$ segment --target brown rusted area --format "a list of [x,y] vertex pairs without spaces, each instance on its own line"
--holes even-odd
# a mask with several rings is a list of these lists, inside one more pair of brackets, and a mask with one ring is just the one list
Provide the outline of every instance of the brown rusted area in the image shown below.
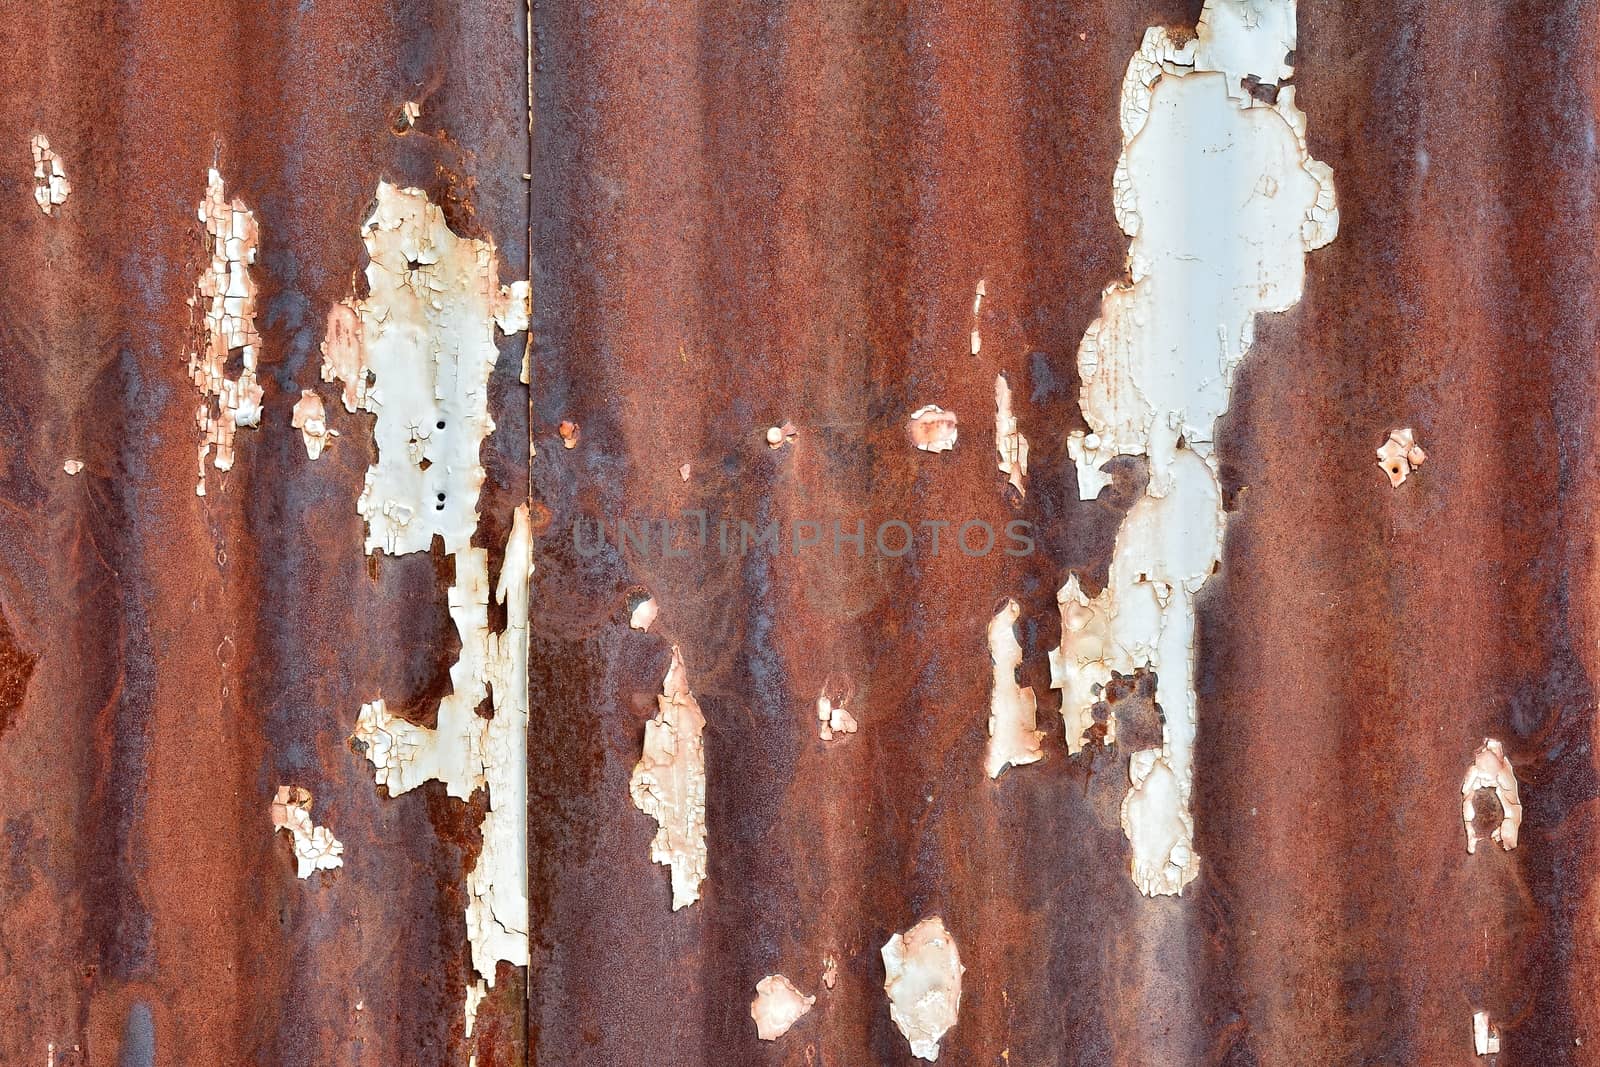
[[[479,1064],[908,1064],[909,1051],[888,1017],[879,949],[891,933],[940,914],[966,964],[960,1021],[942,1040],[941,1063],[1104,1064],[1471,1063],[1470,1014],[1487,1009],[1503,1035],[1498,1064],[1600,1063],[1594,679],[1600,671],[1596,461],[1595,3],[1379,7],[1301,0],[1296,84],[1314,155],[1332,165],[1343,217],[1338,240],[1310,257],[1302,302],[1260,323],[1218,440],[1230,520],[1224,563],[1201,597],[1196,817],[1201,873],[1180,899],[1137,896],[1119,823],[1128,741],[1067,757],[1046,658],[1060,638],[1054,593],[1070,570],[1101,587],[1118,525],[1145,478],[1131,459],[1097,501],[1080,502],[1063,438],[1079,419],[1073,351],[1127,252],[1110,207],[1119,82],[1146,26],[1194,23],[1197,1],[535,5],[535,133],[527,132],[525,11],[519,3],[340,0],[244,6],[85,3],[6,9],[0,123],[0,458],[0,607],[18,655],[34,659],[0,734],[0,1063],[57,1063],[464,1064],[462,990],[471,975],[461,914],[481,809],[428,786],[388,799],[346,740],[362,701],[391,693],[424,722],[452,652],[432,561],[365,558],[355,502],[370,455],[369,415],[350,415],[317,373],[325,317],[364,262],[357,230],[379,177],[425,187],[460,231],[497,240],[512,278],[534,248],[533,413],[520,382],[522,338],[502,341],[478,542],[498,558],[537,445],[529,777],[533,960],[526,983],[504,965],[474,1027]],[[194,498],[189,296],[203,247],[193,212],[213,163],[258,218],[263,425],[240,435],[237,464]],[[675,642],[706,717],[710,863],[701,901],[676,913],[626,786]],[[1021,682],[1037,693],[1046,759],[986,778],[987,620],[1002,596],[1020,603]],[[1464,851],[1461,776],[1485,735],[1504,741],[1526,805],[1518,849]],[[1033,522],[1033,555],[939,553],[877,558],[870,530],[894,518]],[[346,861],[301,883],[265,804],[283,781],[309,788]],[[717,522],[866,522],[869,545],[721,557]],[[682,555],[573,549],[572,522],[679,516]],[[756,980],[781,971],[818,1001],[778,1042],[759,1042],[746,1009]],[[987,420],[1002,371],[1030,451],[1026,498],[1007,493]],[[74,192],[48,219],[34,205],[27,139],[37,130],[64,156]],[[935,400],[965,420],[957,448],[933,457],[906,446],[905,415]],[[313,465],[287,416],[302,387],[321,395],[340,441]],[[1393,491],[1371,451],[1396,426],[1414,426],[1429,462]],[[847,685],[859,732],[830,746],[816,737],[816,694]],[[662,609],[648,634],[628,629],[629,595],[644,587]],[[700,507],[713,523],[709,550],[686,543]],[[973,286],[982,278],[981,352],[971,354]],[[788,420],[798,432],[777,450],[762,435]],[[561,421],[582,425],[582,448],[562,448]]]

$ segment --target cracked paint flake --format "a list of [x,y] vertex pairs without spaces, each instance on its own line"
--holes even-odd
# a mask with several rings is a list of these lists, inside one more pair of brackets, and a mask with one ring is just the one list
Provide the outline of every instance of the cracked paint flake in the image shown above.
[[297,878],[306,879],[315,870],[329,870],[343,866],[342,854],[345,848],[326,827],[315,825],[310,814],[312,795],[309,790],[298,786],[284,785],[279,787],[270,805],[270,812],[274,832],[287,830],[290,835],[297,864]]
[[[1294,0],[1207,0],[1194,33],[1150,27],[1123,80],[1120,109],[1123,149],[1112,180],[1113,204],[1120,226],[1129,237],[1128,280],[1110,284],[1079,348],[1080,402],[1088,429],[1070,434],[1067,449],[1077,465],[1080,497],[1091,500],[1111,481],[1104,465],[1116,456],[1144,456],[1149,474],[1147,487],[1118,530],[1107,588],[1091,601],[1071,577],[1061,591],[1063,646],[1052,659],[1053,685],[1061,686],[1069,747],[1081,743],[1086,701],[1108,670],[1155,669],[1163,724],[1163,746],[1133,753],[1122,821],[1130,842],[1133,878],[1146,895],[1178,893],[1198,872],[1191,811],[1196,724],[1195,597],[1220,561],[1225,516],[1213,449],[1217,420],[1227,411],[1234,375],[1251,348],[1256,314],[1286,311],[1301,299],[1307,253],[1333,240],[1339,220],[1330,168],[1307,154],[1305,115],[1296,106],[1288,58],[1296,44]],[[1246,78],[1277,89],[1272,103],[1248,91]]]
[[959,1014],[963,966],[955,943],[939,916],[922,919],[908,931],[894,934],[881,950],[886,976],[884,987],[889,999],[891,1019],[908,1042],[914,1056],[931,1061],[938,1058],[940,1039],[956,1024]]
[[338,432],[330,429],[327,425],[324,406],[320,396],[310,390],[302,390],[301,395],[292,410],[291,426],[301,431],[308,458],[316,460],[333,437],[338,436]]
[[1388,476],[1392,487],[1397,488],[1406,481],[1413,469],[1420,467],[1427,457],[1426,452],[1416,444],[1413,431],[1409,428],[1401,428],[1391,432],[1387,440],[1375,451],[1380,465]]
[[1491,1022],[1488,1013],[1482,1010],[1474,1012],[1472,1018],[1474,1049],[1477,1056],[1493,1055],[1500,1052],[1500,1037],[1498,1028]]
[[42,134],[34,134],[30,143],[35,179],[34,199],[46,217],[51,215],[55,207],[64,203],[71,191],[71,185],[67,178],[61,157],[51,149],[48,138]]
[[579,442],[580,428],[576,422],[569,420],[563,420],[558,427],[558,433],[563,443],[563,447],[570,450],[576,447]]
[[[499,357],[495,330],[526,325],[526,284],[501,285],[494,242],[458,237],[422,191],[379,182],[373,211],[359,229],[369,256],[366,297],[353,296],[330,310],[323,350],[322,380],[343,383],[341,398],[347,410],[373,413],[377,459],[368,467],[356,510],[366,519],[365,551],[397,555],[428,550],[436,537],[453,560],[455,579],[446,599],[461,645],[432,730],[389,711],[381,696],[361,706],[353,738],[373,765],[375,781],[393,797],[435,779],[460,800],[487,789],[481,851],[466,878],[465,922],[476,979],[466,987],[469,1021],[496,976],[497,962],[524,968],[529,963],[526,813],[527,777],[529,580],[532,570],[531,524],[527,504],[515,509],[493,598],[504,609],[505,629],[490,631],[488,551],[472,544],[483,477],[479,448],[495,426],[488,410],[488,379]],[[491,715],[478,714],[487,696]]]
[[918,450],[937,453],[954,449],[957,439],[957,417],[954,412],[947,411],[936,405],[928,404],[911,413],[906,425],[907,436]]
[[[1112,673],[1108,661],[1111,637],[1104,596],[1091,598],[1084,594],[1077,574],[1069,574],[1068,580],[1058,592],[1062,639],[1060,646],[1050,652],[1051,687],[1062,692],[1060,710],[1069,754],[1076,754],[1084,747],[1086,734],[1095,723],[1093,709]],[[1105,743],[1109,745],[1115,742],[1115,717],[1106,719]]]
[[69,475],[75,475],[81,472],[85,466],[82,460],[74,458],[66,460],[63,464],[63,471]]
[[750,1014],[756,1025],[759,1039],[773,1042],[785,1034],[796,1022],[810,1011],[816,1000],[815,996],[803,995],[784,974],[767,975],[756,984],[756,996],[750,1004]]
[[1016,635],[1016,626],[1021,608],[1014,599],[1008,598],[988,624],[988,642],[993,669],[990,712],[988,720],[989,740],[986,759],[986,772],[992,778],[998,778],[1006,768],[1037,762],[1043,759],[1042,741],[1043,733],[1036,728],[1036,697],[1031,687],[1018,685],[1017,672],[1023,660],[1023,651]]
[[1501,821],[1491,833],[1491,838],[1506,851],[1512,851],[1517,844],[1522,814],[1518,783],[1511,763],[1505,755],[1503,744],[1497,740],[1485,738],[1467,772],[1462,787],[1463,806],[1462,811],[1468,854],[1475,853],[1478,838],[1475,826],[1477,813],[1475,799],[1480,790],[1493,790],[1501,810]]
[[672,907],[674,911],[694,903],[706,874],[706,784],[702,734],[706,722],[687,681],[686,668],[678,646],[672,646],[672,658],[658,700],[658,714],[645,725],[642,756],[631,772],[630,794],[637,809],[656,820],[659,828],[651,844],[651,860],[671,869]]
[[996,447],[998,455],[998,469],[1007,476],[1008,482],[1020,497],[1025,496],[1025,481],[1027,473],[1028,441],[1018,428],[1018,423],[1012,409],[1012,396],[1009,384],[1005,376],[1001,374],[996,376],[995,390],[996,402]]
[[[255,262],[260,235],[255,216],[238,197],[228,200],[220,172],[214,167],[208,170],[206,193],[196,212],[204,227],[210,260],[198,277],[190,305],[202,314],[205,342],[188,356],[189,376],[202,397],[194,415],[199,434],[197,496],[206,495],[206,461],[210,456],[215,470],[230,471],[235,460],[235,433],[238,428],[259,426],[263,393],[256,374],[261,337],[255,325],[257,286],[249,268]],[[236,377],[228,377],[228,366],[234,353],[238,353],[239,369]]]
[[836,705],[826,694],[818,697],[816,705],[816,715],[819,722],[819,738],[824,741],[832,741],[837,737],[856,733],[858,729],[858,722],[850,712],[841,704]]
[[838,965],[836,957],[830,953],[824,957],[821,981],[826,989],[831,990],[835,987],[838,975]]

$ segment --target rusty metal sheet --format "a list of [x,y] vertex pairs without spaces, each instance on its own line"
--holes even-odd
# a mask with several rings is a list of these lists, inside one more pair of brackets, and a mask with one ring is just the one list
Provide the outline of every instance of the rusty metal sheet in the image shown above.
[[[1197,596],[1194,836],[1200,872],[1179,897],[1138,893],[1120,820],[1131,749],[1161,736],[1146,677],[1106,689],[1122,738],[1068,755],[1048,658],[1063,640],[1056,594],[1070,573],[1105,587],[1118,532],[1147,487],[1142,463],[1118,461],[1110,487],[1082,501],[1067,435],[1086,429],[1076,351],[1130,248],[1112,207],[1122,80],[1147,26],[1195,26],[1200,2],[403,3],[327,0],[261,6],[80,2],[0,11],[0,241],[0,818],[0,1064],[109,1064],[907,1064],[916,1062],[890,1014],[880,947],[923,917],[943,917],[967,971],[939,1060],[956,1064],[1582,1064],[1597,1062],[1594,681],[1600,662],[1595,555],[1595,4],[1300,4],[1293,80],[1311,154],[1332,168],[1341,217],[1337,239],[1306,257],[1303,296],[1285,313],[1261,315],[1215,439],[1228,522],[1220,566]],[[451,798],[439,781],[390,798],[349,736],[373,694],[427,725],[462,644],[445,602],[455,570],[439,552],[367,556],[357,501],[373,452],[370,415],[346,413],[317,372],[328,310],[361,288],[363,222],[380,178],[425,190],[459,235],[495,241],[508,280],[532,276],[531,387],[520,383],[524,336],[500,337],[477,537],[497,575],[514,508],[531,498],[535,529],[528,690],[529,967],[503,965],[468,1037],[462,993],[474,976],[463,912],[488,800]],[[263,423],[238,432],[236,463],[195,496],[194,282],[208,255],[195,212],[212,165],[255,214]],[[628,787],[675,645],[705,719],[707,873],[697,902],[679,911]],[[986,627],[1007,597],[1019,605],[1020,682],[1036,693],[1044,759],[991,779],[984,770],[992,670]],[[1524,810],[1518,847],[1463,847],[1462,776],[1491,736],[1514,764]],[[869,532],[892,520],[1031,524],[1031,553],[878,552]],[[344,844],[343,866],[302,881],[267,804],[292,781]],[[738,552],[740,525],[860,522],[869,544]],[[1026,496],[1008,491],[993,448],[994,378],[1004,373],[1030,450]],[[780,972],[817,1001],[785,1036],[761,1041],[749,1013],[758,980]],[[62,158],[73,188],[48,217],[36,206],[29,138],[41,132]],[[1372,453],[1397,426],[1415,427],[1427,464],[1393,490]],[[318,392],[340,437],[311,462],[289,413],[302,388]],[[957,447],[935,455],[910,446],[905,419],[927,403],[958,413]],[[846,693],[858,732],[823,742],[813,708],[820,693]],[[573,529],[650,519],[652,536],[591,550]],[[1498,1028],[1500,1053],[1475,1056],[1471,1016],[1483,1010]],[[661,607],[648,633],[628,625],[644,591]]]

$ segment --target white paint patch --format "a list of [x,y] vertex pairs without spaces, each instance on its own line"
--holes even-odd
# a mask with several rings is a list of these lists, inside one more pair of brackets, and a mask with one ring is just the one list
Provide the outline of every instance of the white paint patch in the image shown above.
[[368,523],[366,549],[395,555],[427,550],[434,535],[442,537],[446,554],[466,550],[477,525],[477,503],[484,475],[479,456],[482,441],[495,427],[487,409],[489,376],[499,356],[494,337],[497,310],[514,298],[510,287],[499,284],[500,261],[492,242],[457,237],[422,191],[379,182],[374,210],[360,230],[368,255],[368,298],[350,298],[330,313],[322,373],[324,381],[343,380],[346,408],[374,413],[378,460],[369,468],[357,507]]
[[1011,389],[1005,376],[1001,374],[996,377],[995,389],[996,403],[996,447],[999,458],[998,469],[1007,476],[1008,482],[1016,491],[1019,497],[1025,496],[1025,480],[1027,475],[1028,441],[1018,428],[1018,423],[1013,412]]
[[787,1033],[794,1023],[810,1011],[817,998],[802,994],[787,977],[778,974],[765,976],[756,986],[756,996],[750,1006],[750,1014],[756,1025],[759,1039],[772,1042]]
[[314,825],[310,812],[312,796],[310,791],[298,786],[284,785],[279,787],[270,806],[270,813],[275,833],[286,829],[290,834],[297,863],[297,877],[304,880],[315,870],[329,870],[343,866],[342,855],[344,847],[326,827]]
[[[209,169],[206,193],[197,210],[198,220],[204,225],[210,259],[196,281],[196,293],[188,302],[203,315],[205,338],[202,348],[189,354],[189,376],[202,397],[194,417],[202,438],[198,450],[197,496],[206,494],[205,466],[214,447],[213,465],[217,470],[230,471],[235,458],[234,440],[236,428],[259,426],[263,392],[255,377],[260,337],[255,324],[257,287],[249,269],[256,257],[260,231],[254,216],[238,197],[228,201],[220,173],[215,168]],[[239,352],[240,366],[237,377],[227,377],[227,365],[233,352]]]
[[1416,444],[1413,431],[1409,428],[1401,428],[1391,432],[1387,440],[1376,451],[1380,465],[1389,477],[1392,487],[1397,488],[1406,481],[1413,469],[1419,467],[1427,458],[1426,452]]
[[71,191],[71,185],[66,176],[61,157],[51,149],[48,138],[41,134],[34,134],[30,143],[35,182],[34,199],[45,215],[51,215],[55,207],[64,203]]
[[935,405],[926,405],[911,414],[906,427],[908,436],[915,447],[921,450],[936,453],[953,449],[957,439],[957,416]]
[[702,733],[706,722],[687,682],[686,669],[679,650],[675,645],[655,717],[646,724],[642,756],[633,769],[629,790],[636,808],[659,823],[651,848],[652,861],[670,867],[673,911],[696,902],[706,872],[705,769]]
[[[1127,282],[1114,283],[1103,292],[1100,316],[1088,327],[1079,349],[1080,403],[1090,430],[1070,434],[1067,447],[1078,468],[1080,496],[1091,500],[1111,481],[1103,466],[1117,455],[1146,456],[1149,484],[1119,529],[1107,588],[1090,602],[1070,578],[1061,595],[1065,639],[1052,667],[1063,690],[1069,745],[1081,742],[1085,683],[1102,684],[1101,667],[1127,673],[1142,666],[1157,669],[1157,700],[1165,715],[1162,748],[1134,754],[1122,819],[1131,844],[1133,876],[1145,893],[1178,893],[1199,870],[1192,843],[1193,750],[1196,726],[1194,598],[1219,561],[1224,515],[1212,451],[1217,418],[1226,412],[1235,372],[1252,345],[1255,315],[1292,308],[1303,292],[1305,254],[1333,239],[1339,222],[1330,169],[1307,155],[1304,115],[1296,106],[1287,57],[1296,44],[1294,0],[1207,0],[1194,36],[1157,27],[1149,29],[1123,80],[1120,115],[1124,146],[1112,183],[1118,221],[1131,240]],[[1241,84],[1249,76],[1277,89],[1276,104],[1255,99]]]
[[1485,1056],[1500,1053],[1500,1037],[1498,1029],[1492,1024],[1486,1011],[1475,1011],[1472,1017],[1474,1048],[1477,1056]]
[[84,468],[85,464],[79,459],[74,458],[66,460],[63,464],[63,471],[70,476],[80,473]]
[[1522,815],[1518,783],[1511,763],[1505,755],[1502,742],[1486,738],[1476,753],[1462,785],[1463,814],[1468,854],[1474,853],[1478,839],[1474,825],[1476,817],[1475,797],[1480,790],[1493,789],[1501,809],[1501,822],[1491,833],[1491,839],[1508,852],[1516,847]]
[[291,425],[301,431],[308,458],[316,460],[332,438],[338,436],[338,432],[330,429],[327,425],[324,406],[320,396],[310,390],[302,390],[300,398],[292,409]]
[[1032,688],[1019,686],[1016,673],[1022,662],[1023,652],[1015,632],[1021,608],[1016,601],[1008,598],[989,623],[987,636],[993,670],[988,728],[990,737],[986,760],[986,771],[991,778],[998,778],[1007,767],[1032,763],[1044,759],[1041,744],[1043,733],[1036,728],[1036,699]]
[[924,919],[903,934],[894,934],[881,950],[886,973],[885,990],[890,1001],[891,1018],[909,1044],[914,1056],[931,1061],[938,1058],[940,1040],[958,1020],[963,971],[955,942],[938,916]]
[[838,965],[836,957],[829,953],[824,959],[821,979],[825,988],[831,991],[836,985],[838,974]]

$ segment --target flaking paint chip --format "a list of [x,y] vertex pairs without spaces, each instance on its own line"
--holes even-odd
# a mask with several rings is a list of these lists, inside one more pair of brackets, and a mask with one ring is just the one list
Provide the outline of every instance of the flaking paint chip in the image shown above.
[[1015,633],[1021,606],[1009,597],[990,621],[987,634],[992,666],[991,702],[988,722],[989,740],[986,759],[986,771],[991,778],[998,778],[1007,768],[1037,762],[1043,759],[1042,741],[1043,733],[1036,728],[1036,697],[1031,687],[1021,687],[1015,675],[1023,660],[1023,651]]
[[821,695],[817,700],[816,713],[819,724],[819,738],[824,741],[831,741],[842,736],[856,733],[858,729],[857,719],[841,703],[837,704],[827,695]]
[[1427,459],[1426,452],[1416,444],[1413,429],[1401,428],[1391,432],[1387,440],[1376,451],[1380,464],[1389,478],[1392,487],[1397,488],[1406,481],[1411,472]]
[[918,409],[909,416],[906,428],[909,439],[916,448],[924,451],[936,453],[954,449],[957,440],[958,432],[956,413],[944,410],[937,405],[929,404]]
[[337,840],[327,828],[315,825],[310,814],[312,795],[309,790],[298,786],[284,785],[279,787],[269,808],[274,831],[289,830],[297,863],[297,878],[306,879],[314,870],[329,870],[342,866],[343,844]]
[[769,447],[775,450],[781,448],[797,436],[797,430],[791,422],[786,421],[780,425],[770,427],[765,433],[765,440]]
[[317,459],[332,438],[338,436],[338,432],[330,429],[327,425],[325,410],[321,397],[311,390],[302,390],[301,395],[292,410],[291,426],[301,431],[308,458],[313,460]]
[[692,469],[690,463],[684,463],[679,467],[678,472],[682,481],[687,482],[690,480]]
[[891,1019],[908,1042],[914,1056],[931,1061],[938,1059],[941,1038],[958,1022],[963,966],[955,943],[940,917],[934,916],[922,920],[905,932],[894,934],[881,950],[886,976],[884,987],[889,999]]
[[1462,785],[1463,807],[1462,811],[1468,854],[1474,853],[1478,839],[1475,826],[1476,814],[1475,797],[1481,789],[1493,789],[1501,810],[1501,821],[1490,837],[1506,851],[1516,848],[1523,811],[1520,800],[1518,783],[1511,763],[1505,754],[1503,744],[1497,740],[1486,738],[1475,754]]
[[673,647],[670,665],[657,700],[658,714],[645,725],[643,752],[631,775],[630,794],[637,809],[656,820],[659,827],[650,847],[652,861],[670,867],[673,911],[695,903],[706,874],[706,790],[704,752],[702,735],[706,722],[688,685],[685,665],[678,646]]
[[[204,342],[188,355],[189,375],[201,398],[193,418],[200,433],[196,495],[206,495],[206,465],[209,457],[215,470],[230,471],[235,458],[235,431],[241,427],[256,427],[261,420],[263,391],[256,375],[261,338],[256,327],[257,285],[250,269],[256,258],[260,232],[255,217],[238,197],[228,200],[221,174],[214,167],[208,171],[206,191],[196,213],[203,226],[210,259],[197,278],[190,304],[202,318]],[[236,377],[229,377],[227,369],[237,352],[240,366]]]
[[1000,374],[996,378],[995,386],[996,404],[996,447],[998,455],[998,469],[1007,476],[1007,481],[1016,491],[1019,497],[1024,496],[1029,447],[1027,439],[1020,431],[1012,407],[1012,395],[1009,383],[1004,375]]
[[42,134],[35,134],[30,142],[35,182],[34,197],[42,212],[48,216],[52,214],[54,208],[64,203],[71,191],[71,185],[66,176],[61,157],[51,149],[48,138]]
[[1498,1029],[1491,1021],[1487,1012],[1482,1010],[1474,1012],[1472,1018],[1474,1049],[1477,1056],[1493,1055],[1500,1052],[1500,1037]]
[[81,472],[84,468],[85,464],[81,460],[73,458],[66,460],[63,464],[63,469],[66,474],[71,475],[75,475]]
[[558,427],[558,433],[563,443],[563,447],[570,450],[576,447],[579,441],[580,427],[575,421],[563,420]]
[[659,611],[659,606],[655,596],[646,594],[640,594],[630,609],[629,626],[642,632],[647,632],[656,619]]
[[756,1025],[759,1039],[766,1041],[774,1041],[785,1034],[796,1022],[810,1011],[817,998],[802,994],[785,975],[767,975],[756,984],[756,995],[750,1006],[750,1014]]

